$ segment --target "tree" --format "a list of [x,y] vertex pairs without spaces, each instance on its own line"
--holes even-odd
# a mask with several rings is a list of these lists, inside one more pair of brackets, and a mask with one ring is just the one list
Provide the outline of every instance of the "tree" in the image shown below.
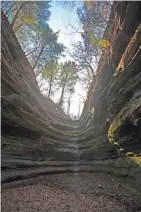
[[46,65],[46,64],[50,63],[50,61],[54,59],[58,59],[62,54],[65,48],[62,44],[58,42],[58,33],[60,32],[53,32],[53,30],[49,27],[48,23],[50,16],[50,12],[49,10],[50,6],[49,1],[16,1],[18,2],[11,1],[10,3],[6,4],[3,3],[4,12],[8,14],[8,16],[9,20],[24,51],[35,72],[37,77],[39,76],[44,69]]
[[90,85],[91,85],[92,81],[94,81],[96,77],[96,72],[100,55],[100,53],[97,49],[91,48],[90,48],[86,50],[86,48],[82,40],[81,42],[77,42],[77,43],[73,45],[73,50],[71,56],[74,60],[76,62],[76,66],[78,71],[79,81],[83,86],[85,90],[89,89]]
[[74,87],[76,84],[78,78],[77,73],[74,67],[75,67],[75,63],[70,61],[66,62],[64,63],[66,64],[62,64],[62,66],[60,74],[60,88],[62,89],[61,91],[61,95],[59,103],[59,107],[61,107],[63,105],[63,101],[64,93],[70,91],[71,91],[75,88]]
[[49,12],[50,5],[48,1],[11,1],[7,3],[8,4],[3,3],[3,9],[6,15],[8,15],[9,20],[11,23],[11,25],[15,32],[16,31],[23,26],[32,27],[35,25],[40,25],[43,29],[46,25],[50,17],[50,10]]
[[82,41],[77,43],[73,45],[73,52],[71,56],[76,62],[77,68],[80,72],[79,76],[81,80],[81,83],[85,84],[86,89],[87,88],[89,87],[91,83],[95,78],[96,71],[100,57],[103,51],[107,51],[107,48],[111,45],[109,41],[103,38],[103,36],[109,17],[111,8],[111,4],[107,2],[106,2],[84,1],[84,5],[78,8],[77,11],[78,17],[79,17],[82,28],[82,30],[75,29],[74,25],[68,24],[67,27],[70,26],[73,30],[74,33],[80,33],[82,38]]
[[[62,53],[65,49],[65,48],[62,44],[58,42],[58,33],[60,32],[54,33],[53,30],[48,26],[46,26],[46,29],[40,29],[40,27],[36,27],[36,28],[32,30],[28,30],[24,29],[26,33],[23,34],[18,32],[18,36],[19,42],[20,42],[23,49],[31,64],[36,73],[36,77],[37,76],[41,73],[44,68],[44,66],[48,63],[53,59],[56,59],[63,55]],[[25,36],[26,34],[26,38]]]
[[96,57],[98,59],[99,55],[100,57],[100,52],[99,52],[94,49],[91,51],[90,49],[86,51],[84,44],[82,42],[78,42],[78,43],[73,45],[73,51],[72,55],[71,55],[76,62],[76,67],[77,65],[78,70],[82,70],[85,69],[88,73],[89,76],[91,72],[91,74],[94,79],[95,75],[96,63],[98,63],[98,61],[96,61]]
[[84,5],[78,8],[77,11],[78,16],[82,27],[82,31],[78,31],[75,27],[70,24],[69,25],[74,31],[74,33],[80,33],[82,38],[82,39],[81,43],[80,41],[73,45],[73,52],[71,56],[76,62],[77,69],[79,70],[79,74],[80,82],[84,85],[85,89],[89,89],[90,85],[93,80],[94,83],[96,76],[96,71],[99,61],[101,55],[104,51],[106,52],[110,45],[109,41],[103,38],[104,32],[109,18],[111,7],[111,3],[106,2],[84,1]]
[[46,64],[54,59],[58,59],[62,54],[63,56],[62,52],[64,51],[65,47],[60,43],[58,43],[58,33],[59,32],[55,33],[49,28],[46,30],[45,30],[41,33],[40,34],[40,47],[37,51],[32,54],[31,60],[31,64],[33,64],[33,68],[34,70],[37,66],[36,76],[37,76],[41,73],[43,69]]
[[68,9],[66,10],[71,11],[79,5],[81,4],[81,1],[56,1],[57,5],[58,5],[64,8],[64,9]]
[[69,95],[67,103],[68,103],[67,110],[67,115],[70,116],[70,112],[71,100],[74,93],[75,91],[73,86],[72,88],[68,89],[69,93]]
[[6,13],[4,14],[7,15],[7,17],[14,6],[17,2],[11,1],[1,1],[1,6],[2,10]]
[[85,35],[93,47],[98,46],[96,47],[102,48],[106,48],[111,44],[107,40],[103,38],[103,35],[109,18],[111,7],[111,3],[110,3],[106,1],[105,2],[101,1],[85,1],[82,3],[81,1],[80,5],[78,2],[66,1],[64,3],[64,1],[58,4],[61,4],[61,6],[71,10],[73,10],[73,8],[77,6],[78,7],[77,12],[83,30],[80,31],[73,26],[73,25],[69,23],[66,27],[70,26],[73,30],[74,32],[68,34],[76,33],[80,33],[84,38],[84,34]]
[[84,1],[84,6],[78,8],[77,13],[80,20],[81,25],[82,24],[84,32],[82,35],[85,44],[90,45],[93,47],[97,47],[102,48],[100,49],[107,48],[110,44],[110,42],[104,39],[103,36],[105,30],[109,17],[111,8],[111,4],[107,3],[109,2],[100,1],[96,1],[92,2],[88,1]]
[[58,73],[59,69],[59,65],[57,61],[58,60],[53,60],[48,64],[46,65],[44,69],[42,74],[44,79],[47,84],[48,82],[48,89],[47,87],[48,93],[48,98],[50,98],[50,96],[54,93],[55,89],[55,84],[57,81]]

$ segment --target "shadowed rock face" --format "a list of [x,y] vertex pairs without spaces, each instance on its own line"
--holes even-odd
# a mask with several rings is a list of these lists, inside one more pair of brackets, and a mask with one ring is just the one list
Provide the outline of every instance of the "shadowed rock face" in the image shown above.
[[[108,135],[109,139],[108,139],[111,143],[115,142],[119,144],[119,148],[123,148],[125,152],[131,151],[135,153],[141,152],[141,84],[141,51],[140,47],[141,43],[141,4],[138,2],[122,2],[118,3],[114,2],[114,6],[115,6],[120,23],[122,27],[122,31],[116,30],[114,26],[109,32],[109,36],[106,30],[106,35],[111,41],[113,33],[115,33],[115,36],[113,40],[113,51],[111,56],[107,62],[103,66],[99,71],[100,72],[96,81],[99,83],[92,85],[91,90],[89,94],[87,103],[85,105],[81,119],[86,116],[86,112],[93,107],[95,108],[95,113],[93,119],[93,125],[94,129],[99,130],[101,127],[103,130],[103,134]],[[106,27],[109,29],[109,26]]]
[[[88,97],[87,103],[85,104],[80,121],[71,121],[51,100],[46,98],[41,95],[31,66],[25,56],[4,14],[2,12],[2,77],[1,81],[2,89],[2,160],[10,159],[37,160],[101,160],[118,157],[116,149],[112,143],[118,143],[121,148],[126,152],[131,151],[137,153],[141,152],[141,51],[140,47],[141,43],[141,6],[140,2],[114,2],[115,9],[111,17],[120,19],[121,31],[115,25],[111,25],[110,20],[107,27],[105,37],[112,41],[112,36],[114,33],[113,51],[108,60],[98,70],[96,82],[92,84]],[[93,106],[95,110],[93,116],[90,112]]]

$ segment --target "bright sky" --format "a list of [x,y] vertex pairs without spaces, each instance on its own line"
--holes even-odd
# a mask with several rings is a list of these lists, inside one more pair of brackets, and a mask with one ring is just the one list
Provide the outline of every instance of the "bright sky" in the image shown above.
[[[79,33],[73,33],[75,31],[68,26],[67,28],[68,23],[69,24],[70,24],[81,31],[78,17],[76,13],[77,9],[77,8],[72,9],[74,10],[69,10],[60,6],[57,2],[53,2],[52,4],[52,8],[49,10],[51,11],[51,15],[49,23],[50,27],[56,32],[56,31],[60,30],[59,37],[59,42],[63,43],[68,49],[70,52],[72,49],[72,44],[76,42],[81,40],[81,37]],[[79,107],[81,100],[82,102],[82,97],[80,96],[85,96],[85,92],[80,83],[79,82],[76,84],[75,91],[76,91],[71,101],[70,113],[77,116],[79,112],[80,109],[82,110],[83,109],[83,105],[82,103],[80,108]],[[72,60],[70,56],[66,52],[66,57],[60,59],[60,62],[63,62],[67,60]],[[54,101],[58,99],[61,96],[58,94],[56,94]],[[79,0],[79,4],[82,4],[81,0],[80,2]],[[71,33],[73,34],[68,35],[66,35],[70,33]],[[67,104],[64,106],[67,107]]]

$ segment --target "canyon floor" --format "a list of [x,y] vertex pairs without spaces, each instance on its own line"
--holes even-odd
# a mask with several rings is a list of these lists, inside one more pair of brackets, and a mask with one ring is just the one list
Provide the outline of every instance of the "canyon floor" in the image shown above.
[[35,178],[26,179],[20,180],[13,182],[9,182],[2,184],[2,212],[34,212],[38,211],[43,212],[81,212],[85,211],[92,212],[133,212],[141,212],[141,195],[138,189],[131,187],[129,183],[126,183],[126,180],[115,177],[109,174],[99,173],[81,173],[77,172],[79,173],[60,174],[39,176]]

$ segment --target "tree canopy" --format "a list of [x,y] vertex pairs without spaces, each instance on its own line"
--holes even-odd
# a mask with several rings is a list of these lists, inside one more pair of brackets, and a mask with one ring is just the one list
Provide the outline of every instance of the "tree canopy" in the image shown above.
[[60,58],[65,60],[66,48],[58,39],[60,35],[60,31],[55,31],[50,27],[49,22],[51,15],[51,9],[52,1],[18,1],[2,1],[2,8],[8,18],[13,29],[26,56],[34,69],[37,81],[41,92],[49,98],[53,98],[56,94],[57,97],[58,106],[63,108],[66,103],[68,104],[67,109],[67,113],[70,114],[70,106],[72,97],[75,93],[75,88],[78,81],[81,84],[84,90],[87,92],[91,84],[96,79],[96,71],[99,60],[102,53],[104,51],[111,45],[109,41],[104,38],[104,32],[108,21],[111,8],[111,2],[103,1],[104,2],[90,1],[77,2],[69,1],[62,1],[55,3],[68,11],[75,9],[81,30],[76,28],[71,23],[67,23],[75,32],[81,34],[81,40],[73,43],[71,53],[70,51],[71,61],[67,57],[65,62],[61,62]]

